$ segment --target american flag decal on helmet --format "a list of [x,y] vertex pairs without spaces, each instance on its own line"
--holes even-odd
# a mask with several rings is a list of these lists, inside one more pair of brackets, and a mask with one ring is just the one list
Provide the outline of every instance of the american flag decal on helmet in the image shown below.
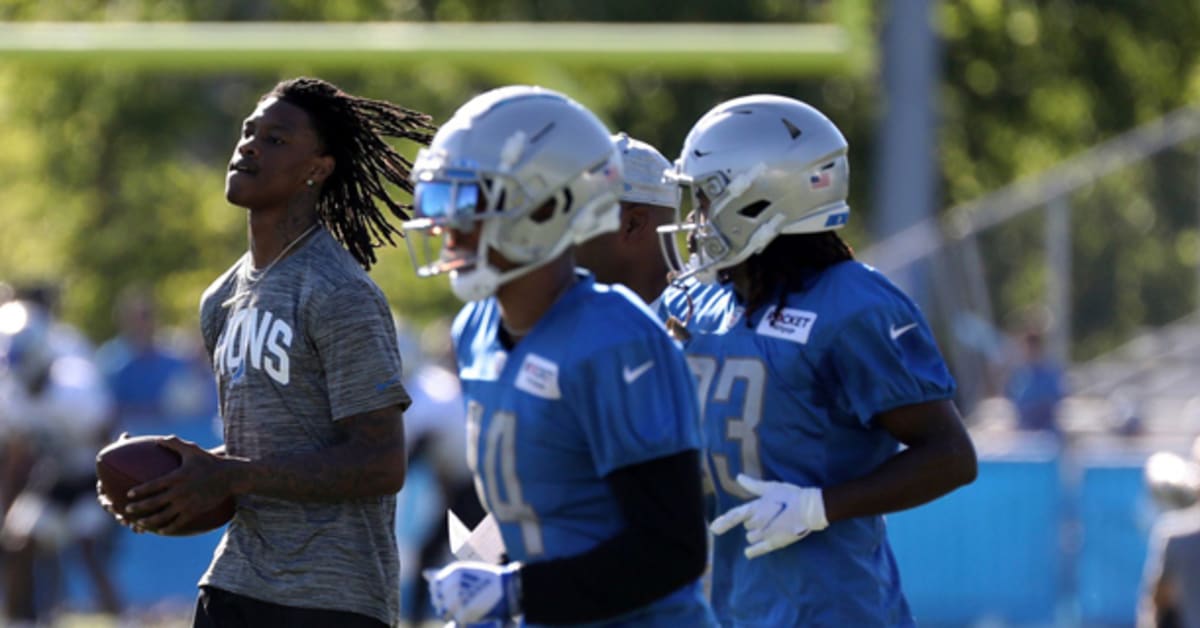
[[809,180],[811,189],[820,189],[828,187],[831,183],[831,177],[828,171],[823,171],[811,175]]
[[811,175],[809,179],[811,189],[822,189],[827,187],[831,184],[832,178],[830,172],[834,166],[832,162],[825,165],[817,172]]

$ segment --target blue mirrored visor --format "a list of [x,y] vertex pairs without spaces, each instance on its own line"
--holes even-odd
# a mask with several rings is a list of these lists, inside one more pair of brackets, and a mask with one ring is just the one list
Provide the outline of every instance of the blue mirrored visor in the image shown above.
[[415,187],[414,196],[415,210],[420,217],[436,219],[441,218],[457,221],[468,219],[476,214],[482,198],[479,185],[474,182],[440,181],[418,182]]

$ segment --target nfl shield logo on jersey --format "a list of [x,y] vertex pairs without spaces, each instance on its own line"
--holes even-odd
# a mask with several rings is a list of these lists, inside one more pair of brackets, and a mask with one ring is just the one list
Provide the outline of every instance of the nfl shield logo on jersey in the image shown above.
[[527,356],[522,364],[515,383],[516,388],[541,398],[553,400],[562,399],[558,381],[558,364],[532,353]]

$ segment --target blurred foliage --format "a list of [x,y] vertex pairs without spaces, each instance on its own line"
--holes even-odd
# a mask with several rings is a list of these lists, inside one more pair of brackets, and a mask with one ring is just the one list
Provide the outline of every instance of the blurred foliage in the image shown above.
[[[940,4],[937,21],[944,37],[944,76],[940,97],[943,119],[939,144],[946,205],[969,201],[1018,178],[1036,174],[1113,136],[1200,100],[1200,9],[1195,0],[1076,2],[1068,0],[964,0]],[[1197,175],[1200,171],[1194,144],[1125,169],[1071,195],[1073,243],[1072,354],[1075,359],[1088,359],[1128,338],[1139,328],[1158,326],[1188,314],[1197,307]],[[1002,320],[1015,320],[1020,309],[1039,301],[1045,281],[1041,220],[1023,220],[989,234],[982,241],[992,299]]]
[[[227,73],[169,71],[92,63],[53,67],[0,63],[0,188],[4,201],[0,246],[0,280],[58,279],[64,286],[64,314],[98,341],[113,333],[112,298],[130,281],[154,284],[169,322],[194,328],[199,292],[246,249],[245,214],[223,201],[223,174],[241,119],[278,79],[314,72],[299,58],[272,71]],[[1039,171],[1114,135],[1200,98],[1200,4],[1192,0],[1077,2],[1066,0],[958,0],[937,4],[936,23],[944,38],[939,155],[945,205],[952,206]],[[460,103],[482,90],[507,82],[537,83],[565,91],[597,111],[612,127],[649,141],[673,157],[691,123],[716,102],[745,93],[774,92],[797,96],[821,108],[842,127],[851,143],[855,216],[848,238],[861,249],[873,202],[867,197],[882,97],[876,75],[816,79],[682,78],[632,66],[625,72],[559,70],[551,63],[485,75],[431,59],[405,68],[323,71],[319,75],[356,94],[396,101],[446,120]],[[1196,159],[1176,154],[1071,197],[1083,210],[1075,212],[1075,358],[1092,356],[1144,325],[1164,324],[1196,306]],[[477,20],[766,22],[856,20],[869,33],[879,32],[885,4],[860,0],[791,2],[787,0],[580,3],[569,0],[109,0],[0,0],[0,20]],[[998,313],[1005,316],[1040,298],[1044,279],[1040,221],[1027,219],[983,241],[992,300]],[[458,309],[443,280],[417,281],[405,250],[385,251],[373,274],[400,314],[422,322]]]
[[[122,287],[132,282],[154,285],[168,323],[194,328],[199,294],[246,249],[245,212],[223,201],[223,176],[242,118],[252,110],[258,97],[282,78],[313,73],[303,59],[272,72],[202,73],[141,69],[99,61],[80,65],[0,64],[0,140],[8,149],[0,157],[7,176],[0,178],[6,228],[0,232],[0,279],[16,283],[49,279],[62,283],[64,315],[98,341],[113,334],[112,301]],[[855,88],[846,81],[757,83],[723,80],[682,80],[633,68],[621,75],[598,70],[565,72],[551,63],[507,69],[503,76],[484,75],[433,60],[388,72],[361,69],[319,73],[351,93],[392,100],[430,113],[441,122],[472,95],[504,83],[533,83],[563,90],[598,112],[610,125],[658,145],[669,155],[676,151],[691,122],[719,100],[748,91],[778,91],[820,102],[822,91],[836,95],[845,109],[854,104]],[[619,2],[584,5],[571,2],[455,0],[440,2],[185,1],[132,0],[112,2],[6,0],[0,3],[0,20],[527,20],[746,21],[827,19],[828,7],[764,0],[743,4],[711,1],[670,12],[660,4]],[[417,280],[405,250],[384,250],[372,274],[401,315],[419,321],[452,315],[459,308],[444,279]],[[848,116],[847,130],[866,143],[870,132],[869,115]]]

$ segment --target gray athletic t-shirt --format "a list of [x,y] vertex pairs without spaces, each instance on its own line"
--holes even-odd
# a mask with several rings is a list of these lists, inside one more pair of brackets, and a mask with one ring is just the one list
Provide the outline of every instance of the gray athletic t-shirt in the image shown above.
[[[394,405],[406,408],[411,400],[400,382],[401,362],[394,324],[383,294],[348,252],[322,228],[264,273],[253,272],[248,253],[205,291],[201,303],[201,328],[217,380],[227,453],[252,459],[316,451],[335,445],[337,420]],[[238,498],[237,509],[200,584],[288,606],[350,611],[371,616],[393,626],[398,622],[399,564],[394,528],[395,495],[328,503],[306,503],[249,495]]]

